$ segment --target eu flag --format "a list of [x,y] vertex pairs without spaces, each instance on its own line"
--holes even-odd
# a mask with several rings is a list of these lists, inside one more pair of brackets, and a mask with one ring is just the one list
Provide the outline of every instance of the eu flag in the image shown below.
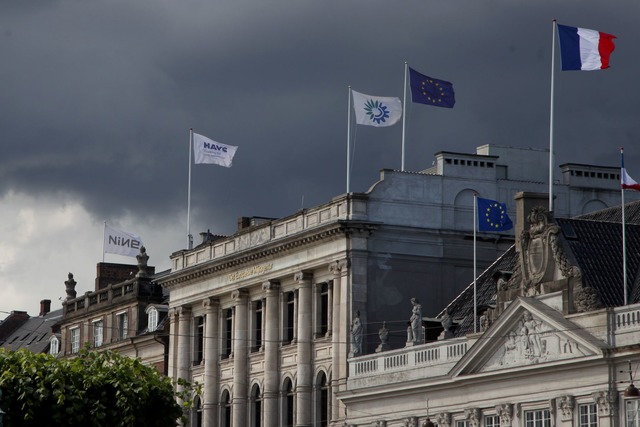
[[481,231],[498,231],[509,230],[514,226],[506,211],[506,205],[490,199],[477,198],[478,216],[478,229]]
[[413,102],[440,107],[449,108],[453,108],[455,101],[455,96],[452,83],[442,80],[429,77],[418,72],[409,67],[410,79],[410,84]]

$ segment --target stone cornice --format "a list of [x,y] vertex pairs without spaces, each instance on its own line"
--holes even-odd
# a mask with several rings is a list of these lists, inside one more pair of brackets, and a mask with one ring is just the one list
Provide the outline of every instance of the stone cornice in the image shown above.
[[321,227],[273,242],[230,255],[226,257],[213,260],[171,273],[161,278],[157,278],[157,283],[170,290],[186,282],[205,278],[212,275],[223,273],[241,268],[247,264],[269,257],[286,253],[323,240],[360,235],[368,236],[378,228],[380,223],[357,221],[338,221],[327,226]]

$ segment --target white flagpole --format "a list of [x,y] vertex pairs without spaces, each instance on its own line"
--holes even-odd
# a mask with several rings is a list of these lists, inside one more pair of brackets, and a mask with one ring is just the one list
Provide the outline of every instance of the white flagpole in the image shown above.
[[406,118],[406,109],[407,87],[407,72],[408,64],[405,60],[404,65],[404,79],[403,100],[402,133],[402,142],[401,165],[401,171],[405,171],[405,140]]
[[347,195],[350,191],[350,143],[351,121],[351,86],[348,86],[348,114],[347,133],[348,131],[347,140],[347,154],[346,161],[347,165],[346,176],[346,189]]
[[473,242],[474,240],[473,259],[473,278],[474,300],[474,333],[478,332],[477,331],[477,285],[476,281],[477,271],[477,259],[476,240],[478,216],[477,213],[477,193],[474,193],[473,224],[474,222]]
[[[626,229],[625,206],[624,189],[621,184],[621,199],[622,207],[621,211],[622,217],[622,235],[623,257],[623,282],[624,304],[626,307],[627,303],[627,278],[626,255]],[[620,150],[621,156],[621,172],[622,174],[623,160],[623,149],[621,146]]]
[[189,155],[188,178],[188,196],[187,219],[187,239],[188,237],[187,248],[192,250],[193,242],[192,237],[190,231],[190,215],[191,193],[191,169],[192,157],[193,135],[193,130],[194,129],[190,128],[189,133]]
[[105,246],[104,244],[106,236],[106,228],[107,224],[105,219],[103,227],[103,254],[102,261],[104,264],[105,260]]
[[556,21],[555,18],[552,22],[553,31],[552,32],[552,50],[551,73],[550,108],[550,125],[549,148],[549,213],[553,213],[553,192],[554,178],[553,180],[554,172],[554,146],[553,142],[554,130],[554,81],[555,59],[555,49],[556,27]]

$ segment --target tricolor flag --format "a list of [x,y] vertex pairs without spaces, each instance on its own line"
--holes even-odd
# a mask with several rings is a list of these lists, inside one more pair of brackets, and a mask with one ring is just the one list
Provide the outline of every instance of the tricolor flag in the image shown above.
[[562,62],[562,70],[597,70],[609,68],[609,58],[615,47],[613,40],[616,36],[594,30],[574,27],[557,24],[560,46]]
[[126,256],[135,257],[140,253],[143,243],[140,237],[135,234],[116,229],[109,226],[105,223],[104,233],[103,252]]
[[640,185],[628,175],[624,166],[623,153],[621,149],[621,171],[620,175],[621,179],[621,189],[628,189],[633,190],[640,191]]
[[352,90],[354,109],[357,124],[379,127],[391,126],[398,122],[402,116],[402,104],[400,99],[396,97],[384,97],[367,95]]
[[501,231],[513,229],[513,224],[507,213],[505,204],[493,200],[480,198],[477,198],[478,220],[478,229],[481,231]]
[[193,133],[194,163],[197,164],[215,164],[226,167],[231,167],[233,158],[238,147],[219,143],[199,134]]

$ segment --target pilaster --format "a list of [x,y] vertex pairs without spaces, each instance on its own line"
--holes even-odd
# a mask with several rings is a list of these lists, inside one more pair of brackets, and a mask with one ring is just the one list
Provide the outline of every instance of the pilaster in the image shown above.
[[205,363],[204,372],[204,381],[203,390],[204,394],[203,405],[203,423],[204,427],[215,427],[219,418],[218,409],[219,379],[218,369],[219,347],[219,301],[212,298],[206,298],[203,302],[203,306],[205,310],[206,321],[205,326],[205,338],[204,359]]
[[299,272],[295,274],[294,278],[298,285],[298,293],[297,328],[298,332],[297,337],[297,369],[296,406],[296,426],[301,427],[311,426],[312,404],[312,319],[312,290],[311,283],[313,275],[306,272]]
[[262,288],[265,294],[265,306],[263,309],[266,319],[264,323],[264,330],[265,336],[264,345],[265,351],[264,358],[265,362],[264,373],[263,401],[264,413],[264,427],[278,427],[278,405],[279,375],[278,364],[279,356],[278,352],[279,348],[279,309],[278,305],[279,301],[279,282],[275,281],[267,281],[262,284]]

